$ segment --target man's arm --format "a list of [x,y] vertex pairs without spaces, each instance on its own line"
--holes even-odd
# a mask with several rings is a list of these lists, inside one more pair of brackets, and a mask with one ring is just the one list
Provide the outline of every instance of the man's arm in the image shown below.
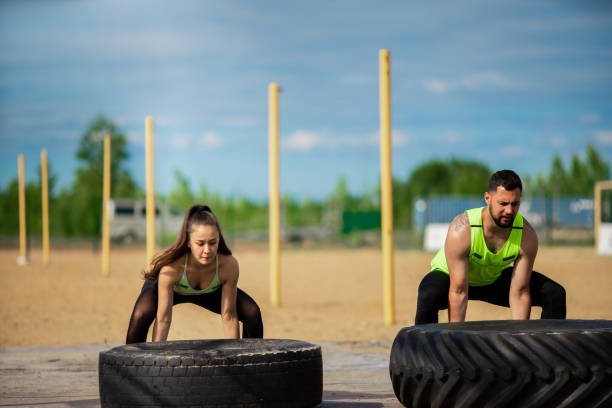
[[466,213],[462,213],[456,217],[450,225],[445,244],[445,251],[446,259],[449,270],[450,283],[449,292],[449,322],[461,322],[465,320],[468,297],[468,259],[471,243],[469,219]]
[[509,302],[513,319],[518,320],[524,320],[529,319],[530,315],[531,302],[530,289],[530,280],[538,248],[538,239],[536,233],[528,222],[524,219],[524,225],[520,253],[514,265],[509,295]]

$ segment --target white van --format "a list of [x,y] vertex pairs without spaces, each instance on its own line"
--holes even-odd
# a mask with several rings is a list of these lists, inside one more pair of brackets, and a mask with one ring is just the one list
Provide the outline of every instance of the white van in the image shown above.
[[[146,240],[146,200],[120,199],[109,200],[108,206],[110,223],[110,235],[112,240],[127,243]],[[156,240],[163,236],[172,235],[176,236],[180,230],[184,216],[184,214],[160,202],[156,202],[156,212],[155,222]]]

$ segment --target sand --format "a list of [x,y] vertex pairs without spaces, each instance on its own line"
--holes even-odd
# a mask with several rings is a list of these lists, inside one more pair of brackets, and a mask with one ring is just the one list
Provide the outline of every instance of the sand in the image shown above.
[[[418,284],[427,271],[432,254],[416,251],[395,251],[395,324],[386,327],[383,322],[381,260],[380,250],[371,249],[284,249],[281,256],[281,307],[273,307],[269,301],[268,254],[265,247],[236,245],[234,253],[240,264],[239,287],[251,295],[259,304],[263,314],[265,338],[291,338],[309,341],[392,340],[401,327],[413,325]],[[99,252],[81,248],[52,248],[50,265],[43,266],[41,250],[33,249],[29,255],[29,263],[23,267],[16,264],[18,250],[11,248],[0,249],[0,346],[35,346],[86,344],[123,343],[132,308],[142,286],[141,273],[145,260],[145,247],[112,248],[110,277],[101,275],[101,256]],[[539,252],[535,268],[563,285],[567,292],[568,318],[585,319],[612,319],[612,258],[597,256],[593,248],[563,247],[542,247]],[[192,305],[177,305],[174,310],[169,340],[223,337],[220,316]],[[468,305],[467,320],[509,319],[511,310],[472,300]],[[534,306],[531,316],[538,319],[541,310]],[[447,321],[446,312],[440,312],[440,321]]]

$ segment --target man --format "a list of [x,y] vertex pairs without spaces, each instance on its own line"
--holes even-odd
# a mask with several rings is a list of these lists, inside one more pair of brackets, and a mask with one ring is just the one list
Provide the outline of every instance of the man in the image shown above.
[[513,319],[529,319],[531,304],[542,307],[541,319],[564,319],[566,315],[565,291],[562,286],[541,274],[532,270],[538,249],[538,239],[535,231],[518,211],[522,192],[522,183],[517,174],[509,169],[493,173],[489,181],[488,190],[484,195],[487,206],[469,210],[457,216],[450,225],[444,245],[431,261],[431,271],[424,277],[419,286],[415,324],[438,323],[438,310],[448,309],[450,323],[465,321],[468,299],[479,300],[501,306],[510,307]]

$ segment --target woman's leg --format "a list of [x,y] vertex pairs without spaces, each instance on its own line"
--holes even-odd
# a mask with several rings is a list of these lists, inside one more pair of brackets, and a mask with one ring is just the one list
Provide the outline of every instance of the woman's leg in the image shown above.
[[143,285],[141,292],[136,302],[131,316],[126,338],[126,344],[144,342],[146,342],[148,331],[151,324],[154,320],[157,312],[158,294],[158,290],[157,281],[146,281]]
[[[263,324],[260,309],[253,299],[243,291],[237,288],[236,309],[238,320],[243,323],[243,338],[263,338]],[[197,305],[217,314],[221,314],[221,296],[222,288],[211,293],[207,293],[195,296],[189,295],[174,294],[174,304],[187,303],[192,303]]]
[[250,296],[240,289],[238,287],[237,294],[237,311],[239,320],[243,323],[243,338],[263,338],[263,323],[261,313],[259,308],[255,301]]

